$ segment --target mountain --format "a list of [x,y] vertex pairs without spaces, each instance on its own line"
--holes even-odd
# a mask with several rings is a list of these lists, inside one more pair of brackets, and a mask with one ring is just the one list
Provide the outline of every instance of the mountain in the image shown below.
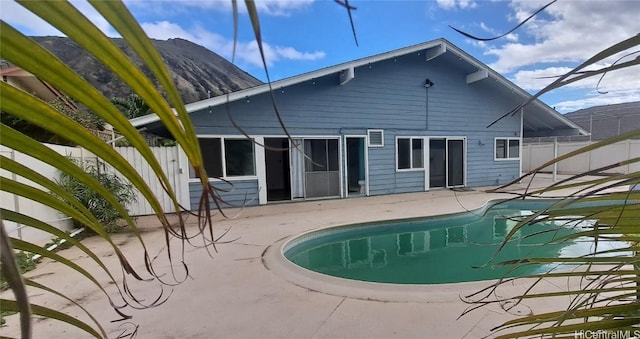
[[[215,53],[199,45],[183,39],[170,39],[168,40],[152,40],[154,44],[164,59],[170,73],[174,80],[185,104],[230,92],[252,87],[263,83]],[[130,93],[130,89],[114,74],[87,52],[67,37],[48,37],[31,37],[37,42],[54,54],[104,94],[107,98],[118,97],[125,97]],[[143,66],[141,61],[122,39],[113,39],[117,46],[121,48],[141,69],[144,73],[150,76],[149,70]]]

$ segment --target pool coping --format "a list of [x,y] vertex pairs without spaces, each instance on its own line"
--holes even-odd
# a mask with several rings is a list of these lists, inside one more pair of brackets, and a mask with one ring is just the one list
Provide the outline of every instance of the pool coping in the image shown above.
[[[374,225],[381,221],[370,221],[359,223],[352,223],[322,227],[291,235],[278,240],[267,247],[262,254],[262,263],[266,269],[290,283],[302,288],[330,295],[355,299],[388,302],[448,303],[457,302],[497,281],[497,279],[465,282],[432,284],[401,284],[361,281],[322,274],[297,265],[285,257],[285,249],[294,241],[310,234],[357,225],[361,226]],[[500,198],[487,199],[481,206],[471,210],[470,212],[485,211],[488,207],[509,199]],[[398,220],[407,221],[416,220],[434,216],[427,216],[403,218]],[[441,214],[441,216],[451,216],[460,215],[469,211],[456,212]]]
[[[284,254],[292,245],[291,243],[307,236],[332,230],[353,226],[367,227],[381,222],[386,223],[390,220],[379,220],[344,224],[321,227],[290,235],[276,241],[266,247],[261,256],[263,266],[277,276],[292,284],[305,289],[339,297],[345,297],[362,300],[389,302],[446,303],[463,301],[468,297],[502,280],[501,278],[475,281],[426,284],[402,284],[361,281],[333,276],[313,271],[298,265],[286,258]],[[422,219],[437,216],[456,216],[471,212],[478,212],[482,213],[492,206],[512,199],[498,198],[487,199],[480,207],[464,211],[434,215],[394,219],[402,222]],[[532,278],[520,277],[510,281],[508,285],[500,284],[500,290],[520,290],[524,287],[529,286]],[[540,197],[535,197],[531,199],[541,201],[554,199]]]
[[266,248],[262,256],[262,262],[266,269],[290,283],[302,288],[335,296],[366,300],[391,302],[445,303],[455,301],[459,301],[464,297],[476,292],[490,284],[492,280],[439,284],[399,284],[359,281],[331,276],[306,269],[291,262],[283,255],[283,250],[288,242],[303,235],[299,234],[280,239]]

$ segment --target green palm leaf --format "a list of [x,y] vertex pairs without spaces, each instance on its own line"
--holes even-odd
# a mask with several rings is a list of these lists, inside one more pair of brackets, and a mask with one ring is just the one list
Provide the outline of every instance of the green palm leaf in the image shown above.
[[[195,132],[174,85],[160,56],[135,20],[121,2],[93,2],[94,7],[118,30],[128,44],[141,58],[162,86],[172,105],[157,90],[152,80],[146,77],[116,45],[67,1],[20,1],[23,6],[42,18],[75,41],[113,71],[157,114],[183,150],[205,186],[202,196],[214,195],[215,191],[209,184],[203,165]],[[89,109],[124,136],[149,164],[177,211],[182,210],[166,175],[143,138],[122,113],[104,96],[49,52],[3,21],[0,24],[0,57],[17,65],[60,90]],[[89,131],[52,107],[30,94],[1,83],[0,93],[3,111],[55,133],[64,130],[65,138],[96,155],[136,187],[150,204],[165,229],[168,245],[171,237],[189,240],[181,213],[177,225],[170,224],[156,196],[132,166],[109,145],[96,137]],[[10,159],[3,157],[1,168],[41,185],[41,190],[4,177],[0,178],[0,190],[47,205],[87,225],[111,246],[123,270],[138,279],[142,279],[93,215],[74,198],[59,187],[57,183]],[[18,271],[5,264],[16,260],[11,256],[11,248],[37,253],[55,260],[77,272],[104,291],[97,279],[83,267],[61,256],[19,239],[9,239],[2,224],[2,239],[7,245],[3,247],[3,273],[10,281],[17,301],[3,301],[2,306],[20,311],[22,334],[30,338],[30,312],[65,321],[98,337],[106,336],[104,330],[96,323],[98,331],[83,322],[56,311],[27,303],[28,298]],[[128,216],[126,209],[113,195],[73,162],[30,138],[3,125],[1,144],[42,161],[79,180],[108,200],[119,212],[144,248],[144,260],[147,271],[158,281],[165,283],[155,271],[142,239],[132,218]],[[117,305],[107,296],[115,310],[122,315],[120,310],[123,306],[148,307],[164,302],[161,295],[153,302],[140,303],[122,281],[118,283],[108,267],[90,249],[43,221],[13,211],[3,211],[2,219],[33,227],[67,240],[80,248],[115,282],[125,303]],[[60,293],[31,281],[26,283],[54,294]],[[207,211],[198,215],[208,218],[211,214]],[[212,235],[212,224],[209,218],[207,222]],[[167,253],[171,261],[171,253],[167,247]]]

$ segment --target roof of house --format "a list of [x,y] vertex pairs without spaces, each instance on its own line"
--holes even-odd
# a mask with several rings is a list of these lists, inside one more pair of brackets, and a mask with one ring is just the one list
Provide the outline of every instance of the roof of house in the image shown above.
[[[487,66],[445,39],[438,39],[431,41],[398,49],[336,65],[269,83],[196,102],[186,105],[187,112],[193,112],[222,104],[268,92],[273,89],[278,89],[333,74],[339,74],[341,83],[346,83],[354,77],[354,68],[394,58],[413,53],[424,53],[426,61],[433,59],[442,55],[450,55],[462,61],[466,69],[470,70],[467,76],[467,84],[488,78],[493,80],[511,92],[521,97],[523,102],[532,97],[530,94]],[[523,121],[524,137],[564,135],[588,135],[586,131],[576,124],[541,101],[536,99],[526,107]],[[159,119],[155,113],[130,120],[134,127],[144,126],[158,121]]]
[[593,117],[624,118],[624,117],[635,116],[640,117],[640,101],[636,101],[634,102],[630,102],[615,104],[596,106],[582,109],[569,113],[564,115],[575,122]]
[[52,101],[59,99],[66,105],[72,109],[76,108],[75,104],[65,98],[63,94],[55,88],[46,82],[38,78],[32,74],[17,66],[11,66],[9,67],[0,69],[0,76],[2,76],[3,80],[18,88],[22,89],[22,90],[32,94],[45,101]]
[[[591,133],[590,140],[601,140],[605,139],[634,130],[640,129],[640,101],[616,104],[604,105],[582,109],[569,113],[565,114],[565,116],[584,129]],[[570,140],[579,140],[574,137]]]

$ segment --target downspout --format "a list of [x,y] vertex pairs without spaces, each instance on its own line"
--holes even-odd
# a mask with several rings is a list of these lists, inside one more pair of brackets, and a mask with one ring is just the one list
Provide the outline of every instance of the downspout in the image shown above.
[[[554,152],[553,159],[557,159],[558,155],[558,145],[557,136],[555,136],[553,137],[554,143]],[[554,162],[553,167],[553,176],[552,181],[555,182],[557,181],[557,172],[558,162]]]
[[522,171],[523,167],[522,163],[523,153],[523,130],[524,112],[524,108],[520,108],[520,131],[519,138],[520,136],[519,147],[519,169],[518,176],[522,178]]

